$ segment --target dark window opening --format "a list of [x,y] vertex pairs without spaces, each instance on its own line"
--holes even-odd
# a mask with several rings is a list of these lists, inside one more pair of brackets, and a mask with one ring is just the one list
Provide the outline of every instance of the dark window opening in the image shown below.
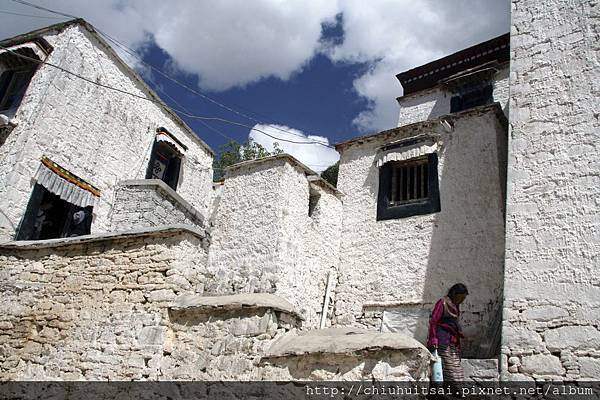
[[152,154],[146,176],[146,179],[158,179],[163,181],[174,190],[176,190],[180,174],[181,158],[177,152],[168,144],[164,142],[155,142],[153,147]]
[[437,212],[441,210],[439,194],[439,188],[437,170],[437,154],[433,153],[425,156],[405,161],[388,162],[380,168],[377,220],[394,219]]
[[17,233],[16,240],[40,240],[85,235],[90,233],[93,207],[89,206],[85,208],[77,206],[64,200],[49,191],[41,185],[36,184],[31,195],[25,214],[22,220]]
[[493,87],[491,82],[486,82],[478,85],[471,85],[461,88],[456,95],[451,98],[451,108],[450,112],[453,113],[469,109],[475,107],[493,103]]
[[35,67],[27,67],[29,68],[6,70],[0,76],[0,111],[15,109],[19,106],[27,88],[35,72]]
[[312,188],[310,188],[309,201],[309,206],[308,213],[309,217],[313,217],[317,208],[321,195],[315,190]]

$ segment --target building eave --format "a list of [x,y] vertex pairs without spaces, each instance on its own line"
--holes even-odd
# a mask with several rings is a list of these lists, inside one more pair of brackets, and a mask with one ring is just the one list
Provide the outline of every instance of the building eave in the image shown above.
[[502,35],[425,64],[398,74],[396,76],[402,86],[405,95],[427,89],[437,85],[439,81],[445,79],[466,69],[472,68],[479,65],[495,61],[501,63],[509,61],[510,57],[510,35],[507,33]]

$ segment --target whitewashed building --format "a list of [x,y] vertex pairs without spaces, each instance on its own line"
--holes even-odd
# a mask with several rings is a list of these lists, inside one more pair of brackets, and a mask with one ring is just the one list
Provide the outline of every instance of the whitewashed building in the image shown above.
[[356,324],[413,335],[426,342],[429,315],[434,303],[456,282],[467,283],[470,295],[463,307],[463,320],[468,329],[463,349],[465,356],[484,358],[496,355],[499,350],[499,330],[501,317],[504,253],[504,215],[507,145],[507,86],[509,51],[509,35],[504,35],[397,75],[404,88],[404,96],[398,99],[400,106],[399,127],[373,135],[361,137],[336,145],[341,155],[337,188],[343,193],[343,225],[340,255],[340,274],[343,278],[336,292],[336,321],[340,324]]
[[[90,24],[80,19],[46,28],[0,42],[0,82],[3,96],[0,105],[0,144],[0,237],[24,240],[59,238],[79,233],[95,233],[120,230],[132,223],[138,226],[161,225],[169,213],[179,213],[180,222],[188,221],[197,223],[208,211],[212,174],[213,151],[172,111],[159,98],[130,67],[121,60]],[[135,200],[134,192],[146,201],[155,196],[150,205],[132,204]],[[154,179],[139,186],[129,180]],[[76,225],[73,214],[84,220]]]
[[[398,127],[341,143],[338,188],[333,188],[295,158],[284,154],[230,166],[225,182],[215,191],[211,184],[213,152],[121,61],[87,23],[78,19],[0,42],[1,87],[0,202],[2,300],[8,311],[0,316],[0,373],[3,379],[136,380],[427,380],[430,355],[423,345],[431,306],[453,283],[464,282],[471,292],[461,309],[466,332],[464,351],[467,378],[526,380],[600,378],[600,346],[597,258],[599,248],[597,203],[598,167],[595,156],[598,139],[597,81],[599,73],[591,22],[596,6],[587,3],[576,10],[558,1],[513,1],[512,32],[396,75],[403,87]],[[72,224],[83,216],[85,230],[74,230]],[[58,223],[43,225],[48,209]],[[63,67],[81,76],[76,77],[40,61]],[[558,18],[562,25],[551,31],[546,28]],[[136,94],[126,95],[101,85]]]

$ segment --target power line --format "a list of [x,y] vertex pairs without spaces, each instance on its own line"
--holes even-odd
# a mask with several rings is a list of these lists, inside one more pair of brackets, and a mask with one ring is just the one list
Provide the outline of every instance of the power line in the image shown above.
[[[146,62],[137,52],[113,37],[97,28],[95,28],[98,32],[108,40],[141,62],[167,79],[175,83],[189,91],[231,112],[241,116],[259,124],[268,125],[273,129],[296,136],[305,138],[307,136],[284,129],[282,129],[272,124],[268,124],[239,111],[235,110],[228,106],[192,88],[167,74],[160,69]],[[66,17],[78,19],[79,17],[54,10],[44,7],[22,0],[11,0],[11,1],[45,11]],[[318,142],[314,142],[317,144],[332,148],[334,147]]]
[[[275,125],[266,123],[234,109],[192,88],[171,76],[160,69],[145,61],[137,52],[126,45],[97,28],[95,29],[110,42],[112,43],[128,54],[134,57],[152,70],[155,71],[170,81],[218,106],[259,124],[268,125],[273,129],[295,136],[304,138],[307,136],[284,129],[282,129]],[[322,143],[319,143],[325,146],[330,147]]]
[[57,17],[43,16],[28,14],[17,13],[9,11],[4,10],[0,10],[0,14],[6,14],[20,16],[30,17],[44,19],[48,19],[61,20],[65,18]]
[[48,12],[59,15],[69,18],[74,18],[76,19],[79,18],[70,14],[63,13],[58,11],[49,9],[42,6],[37,5],[23,0],[10,0],[12,1],[16,3],[17,3],[31,7]]
[[[94,85],[128,95],[157,104],[162,105],[161,100],[156,100],[107,85],[95,81],[73,72],[54,64],[21,54],[0,45],[0,49],[5,50],[18,57],[40,64],[48,65],[68,74],[76,77]],[[320,142],[314,141],[307,141],[303,142],[293,141],[276,137],[264,131],[243,123],[233,121],[218,117],[211,117],[194,115],[178,109],[171,107],[174,111],[189,118],[206,121],[215,121],[243,127],[262,133],[271,138],[279,141],[297,144],[318,144],[331,147]]]

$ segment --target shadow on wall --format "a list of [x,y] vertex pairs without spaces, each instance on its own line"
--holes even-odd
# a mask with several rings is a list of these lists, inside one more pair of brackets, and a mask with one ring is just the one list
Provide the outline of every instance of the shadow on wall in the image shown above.
[[[444,162],[439,164],[441,212],[436,214],[433,226],[422,296],[423,302],[430,305],[429,312],[437,300],[446,294],[449,288],[456,283],[464,283],[469,290],[469,295],[461,307],[461,316],[465,337],[461,343],[464,357],[482,357],[496,332],[489,332],[496,318],[500,317],[503,287],[504,251],[505,241],[504,224],[506,153],[506,138],[493,139],[488,142],[499,147],[495,159],[486,142],[480,143],[476,135],[488,136],[484,132],[465,137],[462,144],[456,143],[445,148]],[[427,313],[418,324],[428,326],[429,313]],[[492,348],[489,356],[498,354],[499,348]],[[469,159],[478,162],[477,166],[469,164]],[[474,143],[476,147],[471,147],[466,143]],[[454,142],[460,139],[454,135]],[[476,159],[477,154],[484,158]],[[470,159],[469,152],[475,157]]]

